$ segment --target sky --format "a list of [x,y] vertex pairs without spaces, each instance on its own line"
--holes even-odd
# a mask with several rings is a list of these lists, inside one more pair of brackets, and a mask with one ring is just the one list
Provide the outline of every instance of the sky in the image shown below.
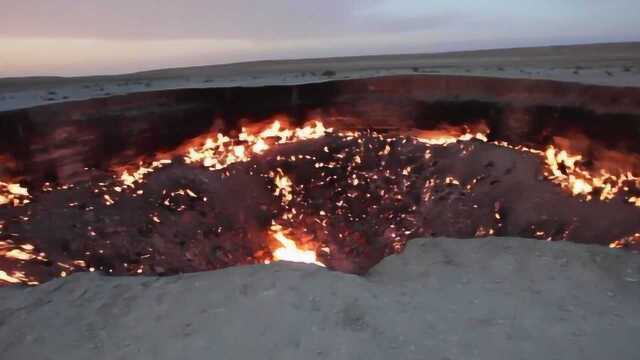
[[161,68],[216,64],[257,60],[385,54],[419,53],[511,47],[626,41],[640,41],[640,0],[283,0],[22,0],[0,0],[0,77],[57,75],[66,76],[125,73]]

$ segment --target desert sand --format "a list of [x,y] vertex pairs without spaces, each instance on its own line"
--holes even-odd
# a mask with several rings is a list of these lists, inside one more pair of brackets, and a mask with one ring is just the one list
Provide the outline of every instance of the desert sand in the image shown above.
[[0,111],[12,110],[45,104],[127,94],[131,93],[172,89],[247,86],[285,85],[409,74],[453,75],[552,80],[600,85],[640,87],[640,42],[625,43],[489,50],[432,54],[371,56],[319,59],[264,61],[219,65],[158,70],[121,75],[65,78],[55,77],[0,78]]
[[34,288],[0,288],[0,358],[5,359],[211,359],[607,359],[638,359],[640,345],[636,339],[640,326],[637,308],[640,297],[640,259],[636,254],[600,247],[512,238],[456,239],[414,239],[403,254],[386,258],[364,277],[332,272],[318,266],[288,263],[230,268],[219,271],[160,278],[107,277],[86,273],[56,280]]

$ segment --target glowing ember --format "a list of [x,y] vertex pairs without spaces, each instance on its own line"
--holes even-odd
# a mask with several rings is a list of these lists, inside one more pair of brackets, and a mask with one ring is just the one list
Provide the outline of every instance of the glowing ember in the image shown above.
[[105,194],[106,195],[103,195],[104,200],[107,205],[111,205],[115,203],[115,202],[110,196]]

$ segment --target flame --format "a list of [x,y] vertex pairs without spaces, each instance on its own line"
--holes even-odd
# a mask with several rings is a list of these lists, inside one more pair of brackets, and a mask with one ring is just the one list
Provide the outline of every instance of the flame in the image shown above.
[[38,285],[39,282],[27,276],[24,272],[20,271],[12,271],[10,274],[0,269],[0,281],[2,281],[13,284],[17,284]]
[[[21,261],[29,261],[35,259],[43,261],[47,260],[44,253],[34,253],[35,247],[30,244],[16,245],[10,240],[5,241],[0,241],[0,256],[4,256],[6,259]],[[0,283],[4,282],[12,284],[17,284],[36,285],[40,283],[34,279],[28,276],[22,271],[12,270],[14,271],[8,271],[0,270]]]
[[213,138],[209,137],[205,140],[204,144],[198,147],[190,147],[183,160],[188,164],[201,163],[205,167],[214,170],[222,169],[234,163],[249,161],[254,154],[262,154],[274,144],[281,144],[319,138],[334,130],[324,127],[322,122],[316,120],[301,128],[291,129],[284,127],[280,120],[276,120],[261,131],[253,131],[243,127],[235,139],[219,133]]
[[[353,141],[354,147],[347,150],[338,151],[329,144],[323,147],[323,162],[307,155],[279,155],[277,160],[290,161],[313,159],[315,169],[345,168],[347,177],[337,190],[344,194],[327,208],[314,212],[312,221],[300,221],[305,213],[302,207],[295,208],[292,204],[305,204],[301,200],[307,185],[296,187],[293,180],[279,168],[269,173],[274,185],[272,194],[279,199],[284,210],[267,230],[271,256],[265,248],[255,261],[294,261],[325,266],[317,257],[318,252],[331,253],[323,242],[306,235],[309,231],[305,224],[315,222],[326,228],[334,221],[333,214],[346,217],[351,221],[359,221],[358,217],[349,214],[350,209],[349,198],[356,199],[369,184],[382,178],[395,181],[393,185],[377,189],[366,197],[379,196],[381,202],[401,202],[406,195],[409,182],[420,171],[408,166],[398,169],[398,173],[388,169],[365,170],[369,153],[386,158],[398,149],[392,147],[397,142],[426,143],[425,159],[431,156],[431,146],[445,146],[459,142],[476,140],[487,142],[489,130],[484,123],[463,126],[444,126],[435,130],[420,130],[406,131],[395,137],[386,132],[382,135],[372,131],[339,131],[334,135],[342,141]],[[211,170],[221,170],[234,163],[246,162],[278,145],[319,138],[334,132],[319,121],[313,121],[300,128],[292,127],[284,118],[242,128],[239,132],[226,134],[216,133],[190,141],[172,153],[187,164],[202,166]],[[640,195],[629,190],[631,181],[640,186],[640,178],[628,172],[586,169],[583,156],[570,153],[567,146],[550,145],[539,150],[520,145],[513,146],[505,142],[492,142],[496,145],[534,154],[540,158],[547,178],[573,195],[607,201],[624,191],[626,202],[640,207]],[[129,191],[145,181],[145,177],[173,161],[156,158],[155,162],[144,161],[132,166],[116,168],[116,186],[100,183],[100,191],[114,191],[120,194],[102,194],[101,200],[108,206],[128,195],[142,195],[141,189]],[[421,232],[412,216],[416,206],[397,216],[403,220],[389,226],[384,235],[392,239],[393,251],[401,251],[408,237]],[[28,261],[46,260],[45,253],[36,253],[34,247],[28,244],[18,246],[10,241],[0,241],[0,256],[17,263]],[[0,182],[0,204],[25,205],[32,199],[27,189],[16,183]],[[187,197],[195,199],[200,196],[188,188],[184,188],[163,191],[162,204],[176,211],[184,211]],[[426,182],[422,195],[426,202],[434,198],[431,189],[436,183],[470,190],[472,185],[450,176],[440,179],[431,179]],[[23,271],[0,270],[0,281],[27,284],[37,283]],[[497,234],[505,216],[496,210],[493,216],[493,226],[480,226],[476,231],[476,236],[485,236]],[[83,260],[76,260],[69,264],[55,263],[63,269],[59,276],[66,276],[79,267],[93,272],[105,269],[91,267]],[[610,247],[626,247],[640,242],[640,235],[636,234],[610,243]],[[73,184],[55,187],[47,183],[42,186],[42,192],[71,188]],[[382,141],[379,147],[365,147],[367,136]],[[329,184],[338,177],[328,174],[314,185]],[[161,223],[160,215],[155,212],[148,214],[150,222]],[[535,231],[535,237],[546,237],[545,231]],[[141,273],[147,269],[140,265],[134,272]],[[348,232],[339,232],[337,237],[350,236]],[[89,228],[88,235],[97,236],[96,232]],[[68,206],[79,206],[76,201]]]
[[36,257],[36,256],[19,249],[12,249],[4,255],[8,258],[12,258],[20,260],[30,260]]
[[469,141],[474,139],[486,142],[488,141],[487,135],[489,134],[489,130],[484,122],[480,122],[476,124],[457,126],[448,126],[444,125],[435,130],[426,130],[418,131],[415,136],[418,141],[430,145],[442,145],[444,146],[455,143],[459,141]]
[[[45,252],[36,252],[36,248],[31,244],[24,244],[18,245],[9,239],[5,241],[0,241],[0,256],[13,261],[23,262],[28,261],[40,261],[45,262],[48,261]],[[28,275],[23,271],[13,270],[0,270],[0,285],[3,282],[13,284],[38,285],[39,283],[36,278]],[[84,267],[85,262],[81,260],[77,260],[72,263],[74,266],[58,262],[55,264],[70,271],[78,267]]]
[[[574,196],[580,196],[589,201],[596,197],[602,201],[612,200],[621,190],[628,191],[630,184],[635,184],[636,188],[640,189],[640,177],[627,170],[618,170],[616,175],[609,170],[602,168],[595,171],[590,171],[581,165],[585,158],[581,155],[570,154],[567,150],[549,144],[543,151],[519,145],[515,147],[503,141],[497,141],[492,144],[524,152],[528,152],[542,157],[545,165],[545,177],[569,192]],[[625,200],[635,206],[640,207],[640,196],[631,196]]]
[[105,200],[105,204],[107,205],[111,205],[115,203],[115,202],[109,195],[105,194],[104,196],[103,194],[103,199]]
[[[628,171],[616,176],[604,169],[600,169],[599,172],[590,172],[579,165],[583,160],[582,155],[571,155],[565,150],[558,150],[555,146],[549,145],[544,153],[545,161],[548,172],[545,174],[550,180],[571,192],[573,196],[583,195],[587,200],[591,200],[596,192],[599,193],[598,198],[603,201],[607,201],[613,199],[620,190],[625,188],[627,183],[635,182],[637,186],[640,182],[640,177],[634,175]],[[627,201],[639,207],[640,203],[635,197],[631,197]]]
[[[202,145],[189,147],[182,157],[186,164],[200,164],[212,170],[222,169],[231,164],[250,160],[253,155],[264,153],[274,145],[319,138],[333,132],[332,128],[326,128],[322,122],[315,120],[300,128],[290,128],[286,120],[275,119],[266,126],[258,124],[250,129],[242,128],[240,133],[233,137],[218,133],[205,139]],[[159,155],[157,160],[149,162],[141,161],[135,166],[125,166],[113,168],[119,183],[110,189],[121,194],[128,188],[133,189],[139,184],[143,183],[145,177],[164,166],[172,163],[171,159],[161,159]],[[315,251],[299,249],[295,242],[286,236],[283,229],[275,224],[271,231],[274,239],[282,246],[273,250],[273,260],[301,261],[323,265],[315,259]],[[32,245],[15,246],[11,241],[0,241],[0,256],[17,261],[46,260],[44,253],[35,253]],[[27,189],[16,183],[0,182],[0,205],[8,204],[19,206],[29,203],[31,198]],[[275,196],[281,196],[284,202],[292,200],[293,183],[280,169],[278,175],[275,179],[276,185]],[[0,280],[11,283],[38,284],[23,272],[6,270],[1,273]],[[58,275],[65,276],[78,267],[88,268],[84,260],[76,260],[69,264],[58,262],[57,265],[64,269]],[[192,198],[198,198],[197,194],[189,189],[179,189],[163,200],[163,205],[174,207],[170,199],[177,195],[186,195]],[[105,183],[99,183],[100,187],[94,190],[95,193],[103,192],[102,199],[106,205],[113,205],[116,199],[106,192],[110,190]],[[58,186],[48,183],[41,186],[43,192],[73,188],[73,184]],[[149,215],[151,220],[156,223],[161,223],[159,215],[154,213]],[[141,195],[143,190],[138,190],[131,193],[132,196]],[[96,236],[95,232],[90,229],[89,235]],[[78,203],[70,203],[69,206],[77,206]],[[176,206],[177,210],[181,210],[184,206]],[[94,267],[89,267],[88,271],[95,271]],[[141,267],[138,272],[143,272]],[[23,220],[28,221],[27,216]]]
[[17,183],[10,183],[0,182],[0,205],[10,204],[13,206],[21,206],[26,204],[30,202],[30,195],[27,188],[23,187]]
[[46,254],[42,253],[36,253],[33,245],[29,244],[15,245],[13,241],[9,240],[5,241],[0,241],[0,256],[3,256],[9,259],[12,259],[26,261],[34,259],[37,259],[42,261],[46,261]]
[[[133,188],[135,187],[136,183],[142,183],[145,175],[153,172],[157,169],[161,168],[166,165],[173,162],[170,160],[165,159],[161,160],[154,161],[150,164],[145,166],[143,163],[140,163],[138,168],[130,173],[127,169],[124,169],[119,177],[123,184],[128,187]],[[117,187],[114,189],[119,192],[121,191],[121,188]]]
[[274,195],[278,196],[282,195],[284,205],[293,199],[292,190],[293,184],[290,178],[284,175],[281,169],[278,169],[278,173],[275,178],[275,184],[276,188],[274,194]]
[[[295,241],[287,237],[285,229],[280,225],[273,220],[270,229],[270,234],[281,246],[272,251],[274,261],[287,261],[307,263],[325,267],[325,265],[317,260],[316,252],[312,250],[305,250],[298,247]],[[291,179],[285,175],[282,169],[278,168],[276,173],[269,174],[274,178],[275,189],[274,195],[281,197],[281,203],[287,208],[287,206],[293,198],[293,183]],[[296,209],[291,208],[282,215],[283,219],[291,218]]]
[[319,265],[317,266],[325,267],[325,265],[317,260],[316,252],[312,250],[304,250],[299,248],[294,240],[289,239],[285,234],[283,227],[275,223],[273,223],[270,229],[272,237],[278,241],[281,246],[272,251],[273,255],[273,260],[278,261],[285,261],[298,262]]
[[636,233],[634,234],[612,242],[609,245],[610,248],[623,248],[640,244],[640,233]]

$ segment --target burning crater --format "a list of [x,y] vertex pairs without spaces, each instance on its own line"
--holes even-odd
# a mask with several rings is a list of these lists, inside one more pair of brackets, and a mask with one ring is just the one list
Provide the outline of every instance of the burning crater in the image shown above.
[[[400,252],[411,238],[427,236],[463,237],[516,236],[552,241],[565,240],[634,249],[640,246],[640,175],[635,149],[610,146],[586,128],[553,126],[524,130],[526,141],[514,141],[513,132],[505,132],[504,120],[469,116],[453,121],[430,121],[406,126],[407,122],[372,123],[362,117],[314,108],[307,122],[284,114],[261,121],[209,121],[210,129],[195,137],[157,146],[142,156],[125,152],[98,165],[85,167],[72,175],[77,181],[63,182],[68,167],[60,166],[57,177],[46,171],[26,173],[0,183],[0,283],[36,284],[77,271],[99,271],[115,275],[165,275],[284,260],[311,263],[342,271],[362,274],[387,255]],[[8,169],[32,168],[34,156],[28,166],[14,151]],[[63,143],[69,129],[57,129],[58,144]],[[36,157],[56,157],[46,153]]]

